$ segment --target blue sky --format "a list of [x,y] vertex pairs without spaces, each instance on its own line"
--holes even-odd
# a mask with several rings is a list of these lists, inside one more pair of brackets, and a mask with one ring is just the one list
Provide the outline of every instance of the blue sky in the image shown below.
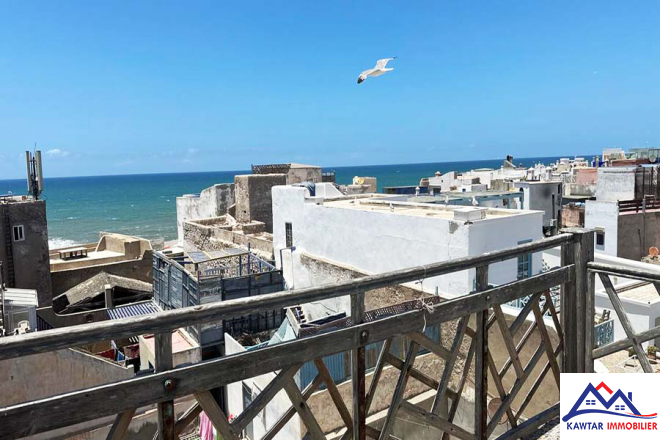
[[[607,146],[631,147],[660,144],[660,2],[555,1],[429,2],[376,1],[116,2],[25,1],[0,1],[0,178],[18,178],[24,175],[23,152],[36,142],[46,154],[45,175],[58,176],[247,169],[251,163],[295,161],[329,166],[446,161],[485,158],[564,155],[594,153]],[[392,73],[356,85],[357,75],[378,59],[397,55]]]

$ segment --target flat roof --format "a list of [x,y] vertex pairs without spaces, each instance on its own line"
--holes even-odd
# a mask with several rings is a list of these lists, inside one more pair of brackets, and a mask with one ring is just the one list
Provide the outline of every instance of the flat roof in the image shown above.
[[[343,198],[339,200],[325,201],[322,206],[337,208],[379,212],[397,215],[403,215],[419,217],[430,217],[450,220],[454,220],[454,211],[461,209],[469,209],[470,207],[458,205],[451,205],[424,203],[420,203],[402,202],[389,199],[385,196],[366,199]],[[538,211],[517,210],[481,207],[475,207],[473,208],[485,210],[486,214],[485,219],[500,218],[515,216],[528,215]]]
[[[174,354],[188,351],[200,347],[197,343],[186,335],[179,329],[172,332],[172,354]],[[154,335],[145,335],[143,340],[148,347],[151,352],[155,354],[155,344]]]
[[471,200],[473,197],[481,200],[488,199],[521,198],[524,194],[519,191],[481,191],[463,192],[455,191],[438,193],[434,195],[423,194],[418,196],[402,194],[403,195],[388,195],[384,200],[395,202],[427,203],[440,203],[458,201]]
[[660,294],[653,283],[646,283],[644,284],[635,286],[631,288],[617,290],[619,297],[623,299],[629,299],[650,304],[655,303],[660,301]]

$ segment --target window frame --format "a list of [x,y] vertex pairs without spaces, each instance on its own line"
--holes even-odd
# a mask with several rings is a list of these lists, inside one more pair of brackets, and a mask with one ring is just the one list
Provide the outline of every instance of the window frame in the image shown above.
[[289,248],[293,246],[293,238],[292,223],[290,222],[285,222],[285,248]]
[[[533,265],[532,258],[532,253],[528,253],[523,255],[519,255],[517,259],[517,280],[528,278],[532,275],[532,269]],[[518,241],[518,245],[529,243],[533,241],[532,239]]]
[[[25,240],[25,230],[24,225],[20,224],[21,225],[13,225],[12,228],[12,238],[14,242],[20,242]],[[17,236],[17,232],[19,233]]]

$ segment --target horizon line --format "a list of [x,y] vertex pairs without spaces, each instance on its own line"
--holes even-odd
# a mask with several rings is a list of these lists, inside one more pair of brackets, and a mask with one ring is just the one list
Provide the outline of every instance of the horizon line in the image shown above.
[[[143,176],[154,175],[176,175],[214,173],[236,173],[251,172],[251,168],[246,170],[225,170],[203,171],[167,172],[139,173],[113,174],[84,175],[76,176],[64,176],[44,177],[44,180],[55,179],[71,179],[80,178],[103,177]],[[504,159],[498,158],[471,160],[456,160],[450,161],[428,162],[395,163],[385,164],[373,164],[353,165],[331,166],[325,166],[321,165],[322,170],[332,170],[344,168],[363,167],[377,167],[384,166],[438,164],[472,162],[483,162],[497,160],[505,161],[506,157]],[[557,158],[566,157],[571,158],[571,156],[559,155],[555,156],[534,156],[514,158],[514,162],[517,160],[540,159]],[[20,178],[0,179],[0,182],[9,181],[24,180],[26,177],[18,177]],[[573,155],[572,158],[581,157],[586,158],[596,156],[600,157],[602,155],[599,154],[595,155]],[[285,164],[292,163],[300,163],[298,162],[285,162]],[[305,165],[318,166],[318,165],[305,164]]]

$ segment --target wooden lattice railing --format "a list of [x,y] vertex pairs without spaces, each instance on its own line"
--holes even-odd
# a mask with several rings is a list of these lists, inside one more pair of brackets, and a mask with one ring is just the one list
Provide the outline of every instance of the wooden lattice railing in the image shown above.
[[[650,340],[660,337],[660,325],[637,334],[634,330],[617,293],[609,276],[613,276],[652,283],[660,295],[660,274],[641,270],[591,262],[588,264],[590,297],[593,297],[595,288],[595,276],[598,275],[621,324],[626,334],[626,338],[621,340],[610,343],[597,348],[588,347],[586,355],[591,358],[589,364],[589,372],[593,372],[593,360],[624,350],[633,349],[644,373],[655,373],[655,370],[651,364],[646,353],[641,344]],[[592,320],[595,313],[593,302],[586,312]]]
[[[283,389],[293,404],[280,420],[270,427],[264,439],[272,439],[295,414],[299,415],[312,439],[326,438],[307,401],[314,391],[324,384],[346,427],[344,438],[388,438],[398,413],[402,411],[416,419],[443,432],[442,438],[487,439],[504,415],[512,428],[499,438],[521,438],[558,414],[558,404],[522,422],[521,417],[549,371],[559,388],[559,371],[573,372],[586,371],[584,337],[593,333],[593,320],[587,322],[580,310],[590,307],[587,291],[587,263],[593,259],[593,235],[586,230],[572,230],[554,237],[491,253],[370,276],[334,284],[167,311],[152,315],[46,331],[0,339],[0,360],[82,345],[101,340],[124,338],[141,334],[156,333],[156,362],[155,373],[0,409],[0,438],[17,438],[117,414],[108,438],[123,438],[136,408],[158,404],[159,438],[174,439],[203,409],[225,440],[239,439],[241,431]],[[171,331],[176,329],[350,294],[352,326],[194,364],[172,368]],[[464,270],[476,268],[476,291],[444,302],[421,305],[417,310],[365,321],[365,293],[370,290]],[[562,263],[560,267],[508,284],[492,287],[488,283],[488,265],[558,246],[562,247]],[[239,416],[230,421],[208,390],[271,372],[279,373]],[[401,371],[381,431],[366,425],[365,421],[386,363]],[[351,352],[353,411],[345,405],[322,357],[340,352]],[[475,395],[475,418],[471,430],[453,423],[469,372],[474,371]],[[414,405],[403,397],[410,377],[437,391],[430,412]],[[457,329],[451,346],[447,347],[426,337],[422,330],[428,326],[457,320]],[[415,359],[421,346],[443,360],[444,369],[432,377],[415,368]],[[365,386],[365,345],[384,340],[368,393]],[[489,329],[496,325],[502,335],[508,359],[498,367],[488,348]],[[315,363],[319,374],[302,392],[296,385],[293,377],[303,364],[310,361]],[[533,296],[509,326],[500,306],[528,295]],[[402,335],[410,340],[405,359],[390,354],[391,339]],[[174,413],[173,399],[194,395],[197,403],[177,419]],[[541,342],[525,365],[519,356],[536,330]],[[488,421],[489,372],[492,378],[491,395],[498,395],[502,402]],[[558,315],[549,296],[549,289],[561,285],[562,314]],[[554,347],[542,316],[549,311],[558,337]],[[527,382],[532,384],[518,409],[511,406]],[[507,390],[503,378],[512,367],[516,378]],[[465,338],[471,338],[465,360],[459,352]],[[447,413],[441,414],[440,403],[448,397],[452,402]],[[532,373],[543,358],[546,363],[538,375]],[[461,378],[452,389],[450,379],[456,374]],[[535,317],[528,328],[523,327],[528,315]],[[524,329],[517,343],[514,336]]]

